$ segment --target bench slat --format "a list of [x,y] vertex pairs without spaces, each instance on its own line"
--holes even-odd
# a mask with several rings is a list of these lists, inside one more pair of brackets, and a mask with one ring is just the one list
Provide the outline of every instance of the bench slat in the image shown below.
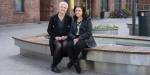
[[144,47],[130,46],[116,45],[102,45],[92,48],[87,48],[84,50],[93,51],[101,51],[112,52],[116,52],[129,53],[133,53],[144,54],[142,53],[146,54],[150,54],[150,47]]

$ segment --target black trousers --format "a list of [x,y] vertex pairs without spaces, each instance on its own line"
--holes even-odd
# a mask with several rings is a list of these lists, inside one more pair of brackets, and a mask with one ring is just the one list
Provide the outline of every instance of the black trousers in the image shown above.
[[[79,58],[86,59],[87,51],[86,51],[83,49],[88,47],[85,42],[84,40],[79,40],[74,46],[73,41],[69,41],[70,43],[69,44],[71,48],[72,46],[72,49],[70,50],[68,50],[68,55],[70,59],[70,61],[74,63],[79,61]],[[79,55],[80,55],[80,56],[79,57]]]

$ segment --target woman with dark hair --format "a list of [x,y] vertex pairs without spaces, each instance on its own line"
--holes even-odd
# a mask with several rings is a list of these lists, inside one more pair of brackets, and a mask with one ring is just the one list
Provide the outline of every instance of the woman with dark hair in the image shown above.
[[81,70],[79,62],[79,53],[80,55],[80,52],[82,57],[80,58],[86,59],[86,56],[87,52],[83,50],[85,49],[83,48],[88,48],[95,47],[96,45],[95,41],[92,35],[92,25],[90,17],[87,16],[85,8],[81,6],[76,6],[74,9],[74,21],[71,26],[70,35],[69,33],[69,38],[71,38],[73,43],[72,58],[70,62],[69,62],[67,66],[69,67],[67,68],[72,68],[70,67],[74,66],[77,72],[77,73],[81,73]]

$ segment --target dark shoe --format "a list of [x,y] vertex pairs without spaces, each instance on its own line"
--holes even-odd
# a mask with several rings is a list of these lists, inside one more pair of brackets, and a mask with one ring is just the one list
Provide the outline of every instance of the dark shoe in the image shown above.
[[82,59],[86,59],[87,57],[87,51],[82,51],[80,57],[78,58]]
[[80,74],[81,73],[81,69],[79,63],[74,63],[74,66],[77,73]]
[[57,67],[53,67],[52,69],[51,67],[51,71],[52,71],[56,73],[61,73],[61,72]]
[[68,67],[69,69],[73,66],[73,62],[69,62],[67,65],[67,69]]

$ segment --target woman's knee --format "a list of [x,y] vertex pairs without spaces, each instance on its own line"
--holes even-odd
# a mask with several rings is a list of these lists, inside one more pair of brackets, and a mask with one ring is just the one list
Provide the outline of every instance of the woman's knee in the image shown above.
[[61,53],[62,51],[62,45],[61,44],[57,44],[55,47],[55,48],[54,52],[57,53]]
[[80,48],[81,47],[83,43],[79,41],[73,46],[76,48]]
[[61,42],[57,41],[54,42],[56,46],[61,46]]
[[65,48],[68,46],[68,42],[67,41],[63,41],[62,45],[64,49]]

